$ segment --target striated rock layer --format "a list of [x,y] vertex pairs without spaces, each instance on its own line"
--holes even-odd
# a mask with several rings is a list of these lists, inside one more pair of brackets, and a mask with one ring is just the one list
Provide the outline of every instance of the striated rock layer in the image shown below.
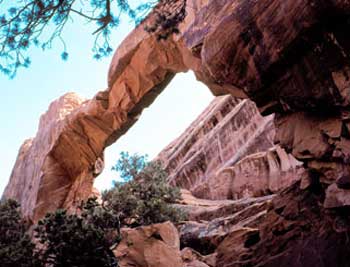
[[324,200],[318,184],[305,190],[301,190],[298,182],[274,198],[263,220],[261,221],[254,237],[247,235],[242,235],[238,238],[237,233],[229,233],[216,249],[216,267],[256,267],[260,266],[277,267],[284,266],[299,267],[310,266],[341,267],[350,266],[350,260],[348,256],[350,252],[349,244],[349,234],[350,226],[349,207],[343,207],[342,210],[327,210],[320,203]]
[[202,254],[198,259],[211,259],[211,266],[222,267],[273,267],[288,266],[299,267],[310,266],[341,267],[350,266],[349,254],[350,250],[349,245],[350,219],[349,206],[336,209],[328,209],[322,205],[325,195],[322,187],[322,183],[315,181],[306,188],[301,189],[301,182],[297,181],[291,186],[277,194],[258,198],[248,198],[237,200],[204,200],[193,197],[189,192],[183,191],[182,208],[186,209],[189,214],[189,220],[179,224],[180,242],[184,252],[191,248],[197,254]]
[[270,192],[275,192],[290,185],[299,178],[302,171],[300,164],[291,155],[287,155],[283,149],[273,147],[274,130],[273,116],[262,117],[258,111],[254,103],[248,100],[239,100],[229,95],[215,98],[206,109],[189,127],[186,131],[163,150],[158,156],[170,175],[169,179],[170,183],[189,190],[197,197],[213,199],[229,199],[264,195]]
[[[350,2],[346,0],[273,0],[269,1],[187,0],[186,5],[187,15],[180,28],[180,34],[161,41],[144,31],[144,27],[156,19],[153,13],[126,38],[117,50],[112,60],[108,77],[108,89],[99,93],[92,99],[76,109],[56,125],[40,129],[31,147],[28,143],[22,149],[4,196],[17,198],[23,205],[29,198],[31,204],[24,207],[24,214],[35,220],[41,217],[44,212],[61,207],[67,207],[81,198],[80,192],[85,192],[86,180],[90,181],[97,161],[100,165],[104,148],[118,139],[138,118],[143,108],[148,107],[176,73],[190,70],[217,95],[230,93],[235,96],[252,98],[264,114],[276,113],[276,141],[299,160],[303,161],[316,178],[331,186],[326,195],[326,207],[336,207],[349,203],[350,193],[349,189],[350,117],[350,65],[349,61],[350,45],[347,33],[349,26]],[[20,194],[14,187],[15,183],[27,185]]]
[[257,198],[247,198],[236,200],[209,200],[196,198],[186,191],[182,189],[183,202],[177,206],[186,211],[188,215],[188,221],[181,222],[178,226],[180,234],[181,247],[189,247],[204,255],[215,253],[216,249],[227,236],[234,232],[239,232],[249,230],[258,233],[258,225],[265,220],[267,209],[275,195],[271,195]]

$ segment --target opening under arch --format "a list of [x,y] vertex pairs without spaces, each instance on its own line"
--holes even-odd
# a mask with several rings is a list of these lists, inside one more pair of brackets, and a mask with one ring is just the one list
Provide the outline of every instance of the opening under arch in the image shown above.
[[143,110],[142,114],[136,123],[130,128],[126,134],[122,136],[113,144],[105,149],[105,167],[102,173],[95,179],[94,186],[100,190],[106,189],[112,186],[112,181],[118,179],[118,174],[110,169],[119,157],[120,152],[127,151],[131,153],[147,154],[151,160],[167,145],[182,133],[189,125],[209,104],[214,98],[207,86],[196,80],[192,72],[177,74],[166,88],[149,107]]

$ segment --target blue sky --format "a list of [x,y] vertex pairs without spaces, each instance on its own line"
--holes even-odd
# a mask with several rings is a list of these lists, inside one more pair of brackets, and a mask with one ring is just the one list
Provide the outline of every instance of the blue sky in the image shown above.
[[[59,42],[52,49],[43,52],[39,49],[30,50],[32,64],[30,68],[20,70],[16,77],[12,80],[0,74],[1,95],[0,116],[1,125],[0,148],[0,195],[6,186],[20,146],[26,138],[35,136],[38,125],[40,115],[46,111],[50,102],[67,92],[75,92],[89,99],[98,91],[107,88],[107,73],[111,58],[106,58],[100,61],[93,60],[91,51],[93,39],[91,27],[83,27],[77,22],[68,26],[63,35],[66,42],[69,54],[69,61],[62,61],[60,57],[63,48]],[[116,173],[110,170],[121,151],[128,151],[132,153],[148,154],[150,158],[154,157],[157,153],[182,132],[209,103],[213,98],[209,90],[195,79],[192,73],[178,74],[168,87],[149,108],[145,110],[137,123],[122,137],[113,145],[106,150],[105,159],[105,170],[96,180],[96,188],[103,189],[109,187],[112,180],[117,178]],[[125,22],[113,33],[111,43],[114,49],[132,29],[133,25]]]

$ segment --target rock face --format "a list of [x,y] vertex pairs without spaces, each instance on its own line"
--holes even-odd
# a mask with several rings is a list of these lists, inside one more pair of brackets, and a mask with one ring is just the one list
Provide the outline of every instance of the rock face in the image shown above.
[[295,160],[293,156],[287,155],[283,149],[273,146],[274,131],[273,116],[262,117],[258,111],[254,103],[248,100],[239,100],[228,95],[215,98],[206,109],[188,128],[185,132],[162,151],[157,158],[162,161],[169,174],[169,183],[189,190],[197,197],[211,199],[236,199],[244,197],[259,196],[265,195],[270,192],[275,192],[290,185],[299,177],[303,170],[300,163]]
[[[82,173],[72,179],[72,175],[71,170],[63,168],[63,166],[58,163],[68,161],[70,157],[61,157],[57,158],[52,152],[63,138],[67,142],[61,153],[67,155],[74,151],[73,146],[82,153],[86,152],[89,147],[89,143],[78,143],[79,139],[72,140],[66,139],[66,134],[74,131],[78,135],[84,135],[84,125],[80,125],[74,128],[71,127],[71,120],[76,114],[78,108],[80,112],[84,108],[86,101],[73,93],[68,93],[52,103],[46,113],[41,117],[38,132],[35,138],[25,141],[21,148],[10,179],[9,183],[5,189],[4,196],[14,198],[20,202],[25,217],[34,221],[46,214],[46,212],[55,210],[59,207],[65,207],[69,208],[90,196],[93,192],[93,179],[102,171],[99,162],[100,158],[96,157],[96,167],[93,165]],[[83,156],[92,158],[91,153]],[[100,157],[103,158],[102,153]]]
[[186,221],[182,222],[177,225],[178,231],[172,223],[168,222],[146,226],[138,227],[133,229],[125,228],[121,229],[122,237],[121,242],[112,250],[117,258],[118,262],[121,267],[166,267],[170,266],[175,267],[222,267],[216,262],[220,259],[218,252],[223,243],[235,237],[235,247],[243,247],[247,244],[253,245],[259,237],[259,231],[258,226],[266,221],[266,217],[268,213],[268,208],[277,196],[273,195],[259,198],[249,198],[238,200],[208,200],[195,198],[189,191],[182,190],[183,199],[180,205],[188,211],[190,221]]
[[[277,146],[267,151],[249,155],[230,168],[226,168],[220,171],[217,176],[217,180],[218,184],[214,185],[215,181],[213,179],[207,187],[221,189],[226,188],[227,195],[231,195],[233,199],[237,199],[247,197],[256,197],[278,192],[282,189],[286,188],[301,178],[305,171],[301,165],[292,155],[288,154],[278,146]],[[220,183],[225,186],[219,186]]]
[[258,198],[248,198],[237,200],[223,200],[217,201],[198,199],[194,197],[187,191],[183,191],[183,206],[187,208],[190,220],[179,224],[180,240],[183,254],[187,253],[189,259],[194,252],[201,261],[211,259],[210,266],[223,267],[271,267],[290,266],[294,267],[313,266],[337,267],[350,266],[349,254],[350,250],[349,245],[350,215],[348,206],[341,209],[328,209],[323,206],[324,194],[321,183],[315,181],[305,189],[300,189],[301,184],[299,180],[290,187],[277,194]]
[[258,235],[253,239],[247,235],[241,235],[238,239],[236,233],[228,235],[217,248],[216,265],[222,267],[229,267],[267,266],[271,267],[288,266],[296,267],[309,266],[350,266],[350,262],[348,257],[350,250],[348,244],[348,236],[350,228],[349,213],[348,207],[341,212],[334,210],[327,210],[321,204],[323,196],[320,192],[319,185],[305,190],[300,189],[299,182],[287,189],[272,200],[272,204],[259,227]]
[[213,257],[207,257],[203,256],[199,253],[189,248],[184,248],[181,252],[181,256],[184,263],[183,267],[214,267],[215,265],[215,261],[212,260]]
[[[200,70],[196,72],[198,78],[206,82],[213,81],[223,86],[230,85],[243,92],[254,101],[265,115],[275,111],[276,140],[279,144],[298,159],[303,161],[308,169],[327,185],[335,183],[337,187],[344,187],[344,181],[348,180],[349,174],[348,156],[349,150],[348,144],[350,136],[348,131],[350,90],[349,77],[349,40],[344,33],[348,23],[350,1],[275,1],[221,1],[209,1],[207,5],[197,13],[195,21],[184,34],[185,45],[200,50],[199,56],[201,61]],[[339,207],[345,198],[350,198],[349,190],[342,188],[342,201],[337,201]],[[327,190],[327,199],[332,198],[333,190]]]
[[209,200],[199,199],[191,196],[189,192],[183,191],[183,202],[181,208],[188,212],[188,221],[183,222],[178,225],[182,247],[190,247],[203,255],[207,255],[215,252],[217,248],[228,235],[233,232],[251,230],[258,231],[257,227],[265,218],[267,208],[271,201],[276,196],[272,195],[258,198],[246,198],[238,200]]
[[217,97],[189,127],[183,134],[164,149],[158,156],[170,175],[169,182],[175,185],[191,190],[197,197],[206,198],[225,198],[225,194],[221,192],[209,192],[210,189],[203,190],[203,185],[208,183],[210,179],[216,180],[216,173],[222,169],[233,165],[248,154],[260,151],[265,151],[273,146],[274,130],[273,121],[273,117],[263,118],[259,113],[254,104],[248,100],[239,100],[228,95],[228,96]]
[[[347,32],[349,26],[350,2],[346,0],[307,1],[303,0],[240,1],[190,0],[186,2],[187,15],[180,28],[179,35],[171,36],[165,41],[158,41],[156,35],[149,35],[143,28],[156,19],[154,12],[127,37],[117,50],[111,63],[107,88],[69,114],[63,114],[61,121],[40,129],[31,146],[29,141],[23,147],[4,195],[22,200],[26,194],[30,200],[24,210],[24,214],[35,220],[41,217],[46,211],[75,204],[84,194],[86,185],[91,182],[95,167],[102,165],[104,148],[117,140],[137,119],[143,108],[148,107],[176,73],[191,70],[195,73],[197,78],[208,86],[215,95],[228,94],[253,99],[262,113],[269,114],[275,111],[276,140],[280,145],[304,163],[316,178],[326,181],[326,185],[333,184],[345,191],[337,206],[347,202],[342,200],[350,197],[350,191],[343,187],[348,187],[349,171],[350,72],[349,60],[350,48]],[[24,190],[18,193],[13,184],[24,184]]]
[[113,251],[118,260],[119,267],[127,267],[131,266],[136,267],[183,267],[180,251],[179,235],[177,230],[174,225],[169,222],[161,224],[155,224],[150,226],[133,229],[122,229],[122,240]]

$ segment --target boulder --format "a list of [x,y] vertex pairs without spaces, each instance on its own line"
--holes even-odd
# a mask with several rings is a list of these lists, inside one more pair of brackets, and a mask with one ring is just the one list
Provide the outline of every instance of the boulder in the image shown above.
[[337,186],[337,184],[333,183],[327,188],[326,193],[326,197],[324,203],[324,207],[327,208],[334,208],[346,206],[350,206],[350,190],[348,189],[342,189]]
[[120,243],[114,248],[113,253],[117,258],[120,267],[127,267],[131,266],[136,267],[182,267],[183,265],[180,252],[180,247],[178,231],[173,224],[169,222],[158,224],[148,226],[144,226],[133,229],[125,228],[121,230],[122,239]]
[[182,267],[214,267],[216,263],[211,260],[212,257],[210,256],[204,256],[190,248],[185,248],[181,250],[181,256],[184,263],[184,266]]

